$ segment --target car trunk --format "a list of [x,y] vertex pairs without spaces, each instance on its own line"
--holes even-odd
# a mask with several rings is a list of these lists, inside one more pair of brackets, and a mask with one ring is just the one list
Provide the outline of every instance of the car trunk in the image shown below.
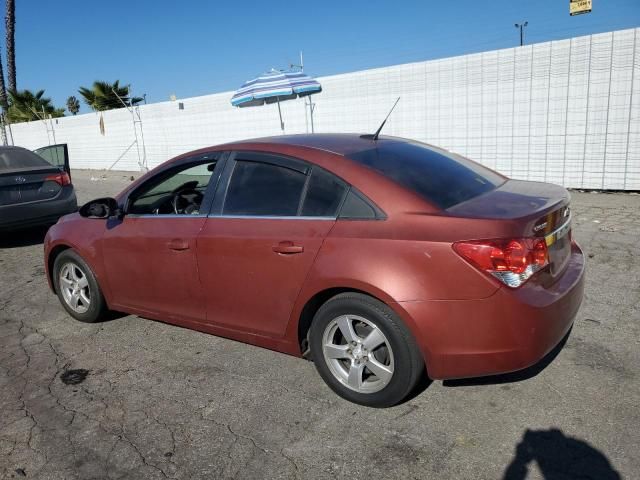
[[57,196],[62,188],[60,184],[53,180],[46,179],[61,173],[61,169],[52,166],[50,167],[42,167],[20,168],[8,170],[0,170],[0,205],[10,205],[51,199]]
[[571,218],[569,206],[570,200],[569,192],[561,186],[545,183],[514,180],[508,180],[495,189],[449,208],[447,212],[451,215],[463,217],[502,220],[516,226],[516,229],[523,238],[544,237],[546,242],[549,255],[549,273],[553,279],[562,272],[569,258],[571,250]]

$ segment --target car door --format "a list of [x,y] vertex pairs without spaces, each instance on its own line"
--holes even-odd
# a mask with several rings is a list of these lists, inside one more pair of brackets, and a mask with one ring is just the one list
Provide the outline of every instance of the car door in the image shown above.
[[67,144],[57,144],[36,149],[34,152],[50,164],[63,170],[70,176],[71,175],[68,150]]
[[295,301],[311,266],[326,236],[334,225],[337,212],[346,191],[346,185],[332,175],[328,202],[320,199],[321,207],[316,206],[322,193],[315,185],[326,179],[327,172],[296,159],[252,152],[234,152],[226,165],[212,210],[198,239],[198,263],[207,306],[207,317],[209,322],[218,326],[276,337],[283,336]]
[[[102,245],[104,262],[115,306],[157,316],[169,320],[205,321],[206,310],[198,274],[196,255],[196,240],[205,222],[215,188],[216,170],[218,163],[216,155],[208,154],[184,161],[158,173],[146,181],[130,194],[125,203],[125,214],[122,219],[108,226]],[[187,202],[178,201],[178,211],[174,211],[174,201],[177,190],[185,191],[185,184],[196,201],[198,197],[195,191],[201,195],[199,208],[195,209],[185,206]]]

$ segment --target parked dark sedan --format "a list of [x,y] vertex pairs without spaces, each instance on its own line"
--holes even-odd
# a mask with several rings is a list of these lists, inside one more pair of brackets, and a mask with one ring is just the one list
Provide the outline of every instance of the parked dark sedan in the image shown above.
[[45,242],[45,263],[49,282],[68,313],[80,321],[95,322],[109,309],[140,315],[313,359],[321,376],[334,391],[353,402],[380,407],[394,405],[407,396],[425,372],[434,380],[479,376],[522,369],[540,360],[568,334],[583,297],[584,255],[571,236],[570,195],[561,185],[513,180],[440,148],[403,139],[365,135],[302,135],[275,137],[211,147],[180,156],[146,174],[115,198],[93,200],[49,229]]
[[77,202],[74,188],[71,182],[67,145],[62,144],[42,148],[33,152],[24,148],[10,146],[0,147],[0,230],[12,230],[28,227],[54,224],[61,216],[77,211]]

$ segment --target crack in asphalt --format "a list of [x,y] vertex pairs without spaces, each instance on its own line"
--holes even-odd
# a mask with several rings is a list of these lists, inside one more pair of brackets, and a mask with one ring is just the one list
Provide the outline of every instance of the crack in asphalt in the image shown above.
[[[95,422],[102,433],[115,437],[101,464],[104,474],[113,479],[110,470],[112,456],[119,442],[122,442],[130,447],[139,459],[142,465],[159,473],[164,478],[176,478],[159,465],[149,459],[126,431],[124,422],[119,423],[119,433],[110,432],[99,420],[94,420],[90,415],[67,404],[56,391],[57,381],[62,373],[68,369],[71,363],[58,349],[50,338],[41,331],[26,324],[24,320],[20,319],[18,331],[20,349],[25,359],[24,366],[18,373],[9,376],[17,378],[27,376],[32,363],[32,358],[29,348],[45,343],[53,358],[53,372],[46,384],[46,393],[55,402],[55,406],[65,418],[66,431],[65,440],[68,446],[59,456],[70,454],[77,460],[76,449],[72,434],[74,423],[79,416],[86,422]],[[295,460],[284,452],[284,447],[278,451],[268,449],[260,445],[254,437],[236,431],[231,424],[208,418],[201,413],[201,420],[223,427],[232,437],[227,453],[231,464],[235,460],[233,447],[241,439],[247,441],[252,448],[265,455],[278,455],[290,464],[296,478],[299,478],[300,467]],[[44,456],[44,461],[40,468],[32,473],[35,477],[45,469],[52,459],[47,452],[37,449],[33,444],[35,432],[42,436],[50,430],[39,425],[38,418],[29,408],[25,395],[29,383],[27,379],[21,378],[22,384],[18,398],[20,402],[20,409],[31,422],[25,446],[38,455]],[[143,414],[167,430],[171,440],[171,447],[165,456],[166,462],[177,468],[175,453],[178,444],[173,428],[167,423],[154,416],[150,417],[146,411],[142,410]],[[102,404],[101,408],[104,412],[109,406],[103,398],[83,386],[81,390],[94,400]],[[8,453],[9,458],[21,443],[19,439],[8,439],[13,444]],[[29,335],[35,333],[41,337],[38,342],[25,344],[25,340]],[[114,385],[108,378],[103,378],[111,393],[114,389]],[[230,374],[248,380],[257,381],[261,378]],[[134,369],[128,368],[115,373],[117,377]],[[95,329],[91,336],[95,338],[100,329]],[[5,428],[19,421],[15,420],[3,426]],[[286,391],[290,391],[284,385],[279,384]],[[72,358],[81,356],[77,352]],[[88,347],[86,342],[83,351]]]
[[297,463],[290,457],[283,452],[284,448],[279,451],[270,450],[258,444],[256,440],[252,436],[243,434],[236,431],[232,428],[230,424],[219,421],[205,416],[201,409],[199,413],[201,420],[209,422],[227,429],[227,430],[235,439],[234,443],[237,443],[238,439],[248,440],[253,448],[267,455],[276,454],[280,455],[283,458],[292,466],[295,472],[295,477],[298,478],[298,474],[300,469]]

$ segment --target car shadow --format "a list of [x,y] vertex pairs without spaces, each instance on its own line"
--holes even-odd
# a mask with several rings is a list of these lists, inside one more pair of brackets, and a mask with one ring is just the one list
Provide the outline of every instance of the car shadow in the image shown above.
[[102,317],[95,322],[93,323],[97,324],[104,323],[112,321],[129,316],[131,314],[116,311],[112,310],[107,310],[102,316]]
[[444,380],[442,384],[446,387],[458,387],[484,385],[514,383],[522,381],[535,377],[545,369],[559,354],[565,345],[571,332],[571,329],[560,342],[548,353],[539,361],[535,364],[527,368],[513,372],[502,374],[481,377],[449,380]]
[[428,376],[427,372],[424,372],[416,385],[410,393],[399,403],[395,406],[404,404],[415,398],[424,392],[433,382]]
[[605,455],[586,441],[565,435],[561,430],[554,428],[547,430],[526,430],[521,440],[516,447],[515,456],[504,472],[503,480],[524,480],[528,477],[530,467],[535,461],[542,476],[545,480],[559,479],[570,479],[577,478],[605,480],[618,480],[622,477],[613,467]]
[[12,231],[6,231],[0,232],[0,248],[17,248],[42,244],[49,227],[45,226],[43,227],[34,227]]

